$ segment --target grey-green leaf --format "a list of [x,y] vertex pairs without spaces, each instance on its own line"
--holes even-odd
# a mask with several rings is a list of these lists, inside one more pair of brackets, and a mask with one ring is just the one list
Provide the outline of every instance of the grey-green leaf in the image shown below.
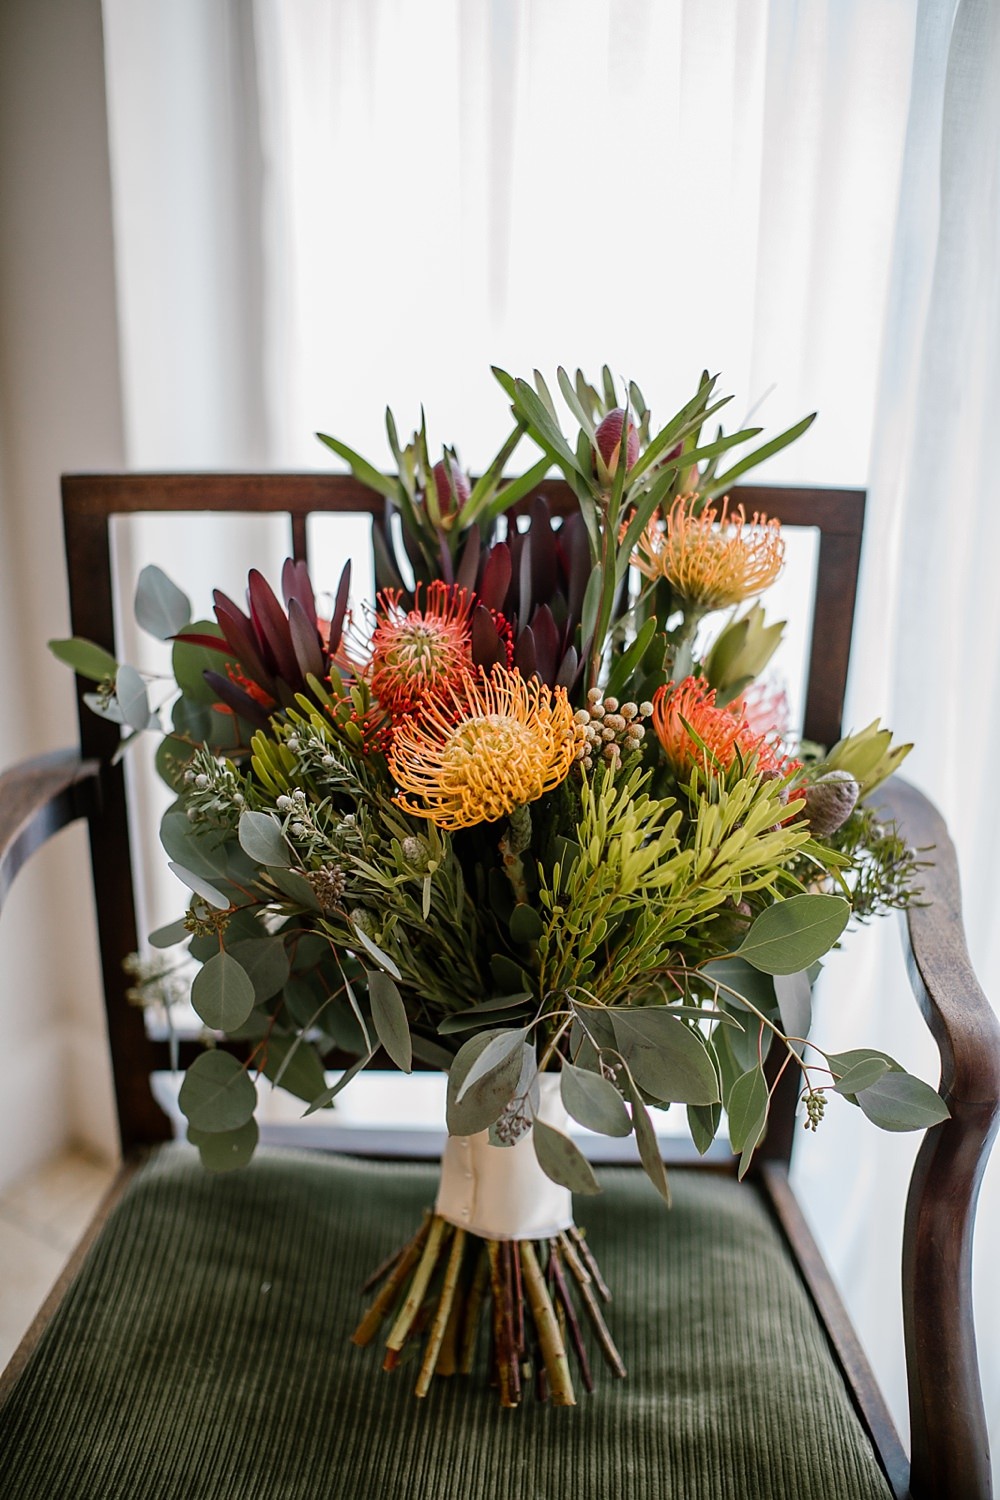
[[773,976],[774,993],[777,999],[782,1027],[788,1037],[806,1039],[810,1030],[812,1015],[812,987],[806,970],[797,970],[790,974],[778,973]]
[[671,1199],[667,1175],[650,1115],[632,1079],[628,1078],[627,1082],[632,1110],[632,1119],[640,1159],[644,1169],[657,1191],[669,1207]]
[[228,951],[237,961],[245,971],[252,983],[257,1004],[263,1004],[284,988],[290,972],[290,958],[283,939],[280,935],[268,936],[262,932],[260,937],[242,939],[228,946]]
[[598,1133],[614,1137],[626,1137],[631,1133],[632,1123],[621,1095],[611,1082],[598,1074],[576,1067],[564,1061],[562,1065],[560,1086],[562,1101],[569,1115],[583,1126]]
[[768,1090],[762,1071],[757,1067],[743,1074],[735,1082],[729,1096],[727,1109],[730,1140],[734,1153],[742,1153],[747,1146],[754,1147],[759,1143],[766,1125],[768,1104]]
[[[525,1054],[532,1050],[521,1044],[520,1048],[512,1049],[501,1064],[483,1076],[466,1092],[464,1086],[470,1071],[490,1044],[498,1035],[509,1036],[510,1032],[481,1032],[467,1041],[456,1055],[449,1072],[446,1113],[447,1128],[451,1135],[470,1135],[487,1128],[494,1123],[518,1087],[525,1061]],[[461,1102],[458,1097],[461,1090],[463,1095]]]
[[233,1132],[252,1117],[257,1101],[256,1089],[247,1072],[233,1056],[217,1049],[202,1053],[188,1068],[178,1096],[179,1107],[194,1128],[205,1133]]
[[457,1102],[461,1102],[465,1095],[480,1079],[484,1078],[492,1071],[502,1066],[513,1054],[519,1054],[528,1034],[527,1029],[505,1030],[493,1036],[480,1055],[475,1058],[460,1087],[457,1096]]
[[567,1136],[536,1117],[532,1129],[532,1135],[536,1157],[543,1172],[553,1181],[579,1194],[595,1194],[600,1192],[600,1186],[591,1166],[574,1142]]
[[881,1128],[890,1131],[907,1131],[927,1128],[948,1119],[951,1113],[936,1091],[923,1081],[901,1071],[891,1071],[871,1085],[856,1092],[857,1102],[868,1118]]
[[412,1047],[406,1010],[398,989],[392,978],[381,970],[367,971],[368,989],[375,1029],[382,1044],[390,1058],[403,1072],[408,1073],[412,1070]]
[[125,723],[137,731],[145,730],[150,724],[150,709],[146,684],[136,669],[127,665],[123,665],[118,668],[115,687],[115,694]]
[[256,1119],[252,1116],[243,1125],[232,1131],[220,1132],[205,1132],[189,1126],[187,1136],[189,1142],[198,1148],[203,1166],[210,1172],[221,1173],[245,1167],[251,1159],[258,1143],[259,1131]]
[[718,1079],[701,1037],[683,1022],[663,1009],[652,1006],[611,1013],[616,1042],[637,1084],[648,1094],[660,1101],[710,1105],[719,1099]]
[[382,950],[360,927],[355,925],[354,930],[355,935],[362,945],[381,967],[397,981],[401,981],[402,975],[398,967],[391,957]]
[[182,630],[191,622],[191,605],[187,595],[156,565],[147,565],[141,572],[138,579],[134,605],[136,620],[142,628],[157,639],[167,640]]
[[210,882],[175,861],[169,860],[168,867],[187,887],[210,905],[221,910],[227,909],[231,902]]
[[801,894],[779,901],[768,907],[757,917],[736,952],[755,967],[769,974],[789,974],[808,967],[827,952],[841,935],[850,917],[850,905],[844,898],[825,894]]
[[56,639],[48,641],[48,648],[59,661],[68,666],[79,675],[93,681],[115,680],[119,667],[113,655],[92,641],[78,636],[66,639]]
[[238,831],[239,842],[245,853],[257,864],[282,868],[292,867],[293,860],[290,848],[283,834],[278,819],[272,814],[245,810],[240,817]]
[[149,944],[158,949],[169,948],[187,940],[191,935],[186,925],[185,919],[181,918],[157,929],[149,935]]
[[252,980],[236,959],[228,952],[220,950],[202,966],[194,980],[191,993],[191,1003],[200,1018],[212,1029],[227,1031],[241,1026],[254,1008],[255,992]]

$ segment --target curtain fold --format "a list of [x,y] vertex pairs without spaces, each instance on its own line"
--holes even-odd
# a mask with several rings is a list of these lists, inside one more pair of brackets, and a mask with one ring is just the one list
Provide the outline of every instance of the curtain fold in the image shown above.
[[[488,368],[610,367],[638,380],[657,414],[679,406],[707,363],[736,395],[734,420],[763,398],[757,418],[773,431],[818,408],[815,427],[767,469],[769,479],[869,485],[870,513],[849,711],[855,728],[878,713],[919,744],[910,766],[948,813],[963,867],[972,950],[988,992],[1000,990],[1000,942],[994,922],[992,743],[999,729],[1000,592],[991,578],[1000,535],[988,430],[999,396],[1000,9],[977,0],[689,0],[432,0],[418,8],[386,0],[259,0],[205,7],[188,0],[104,0],[130,463],[326,466],[315,430],[338,433],[376,462],[388,462],[382,419],[387,400],[407,433],[426,404],[432,443],[453,442],[474,469],[502,439],[509,420]],[[905,1429],[896,1245],[912,1141],[881,1136],[843,1108],[800,1151],[796,1170],[818,1233],[860,1324],[877,1330],[870,1354]],[[860,939],[836,959],[819,1023],[832,1043],[861,1036],[933,1076],[933,1054],[905,989],[887,980],[896,933]],[[980,1343],[991,1413],[1000,1421],[1000,1357],[988,1335],[1000,1311],[992,1283],[978,1275]],[[985,1187],[979,1246],[1000,1244],[996,1165]]]

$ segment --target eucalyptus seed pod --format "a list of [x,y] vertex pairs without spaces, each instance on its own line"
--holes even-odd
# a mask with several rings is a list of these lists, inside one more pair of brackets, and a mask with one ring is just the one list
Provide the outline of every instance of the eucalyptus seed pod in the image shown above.
[[820,837],[830,835],[844,824],[853,811],[858,799],[860,789],[857,781],[847,771],[833,770],[805,788],[805,802],[804,818],[813,834]]

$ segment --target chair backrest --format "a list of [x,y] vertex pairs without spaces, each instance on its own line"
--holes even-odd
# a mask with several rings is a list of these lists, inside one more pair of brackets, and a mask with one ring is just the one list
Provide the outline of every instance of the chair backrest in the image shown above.
[[[311,514],[327,513],[383,515],[383,498],[347,474],[122,474],[64,476],[62,487],[72,631],[115,651],[111,526],[113,517],[151,513],[287,514],[291,553],[308,561],[307,521]],[[82,755],[104,762],[99,813],[91,818],[91,847],[108,1026],[122,1143],[125,1150],[167,1138],[171,1128],[150,1090],[150,1073],[169,1066],[167,1046],[147,1037],[141,1012],[127,1001],[123,958],[139,947],[123,769],[110,763],[118,742],[118,727],[97,717],[83,703],[81,686],[79,700]],[[816,586],[803,725],[806,738],[830,745],[840,737],[860,559],[865,500],[864,491],[744,486],[735,491],[748,512],[759,511],[780,520],[784,527],[814,527],[819,534]],[[788,1069],[776,1092],[763,1157],[789,1159],[797,1089]],[[544,481],[535,493],[544,494],[555,514],[566,514],[576,503],[563,481]],[[530,495],[514,512],[524,510]]]

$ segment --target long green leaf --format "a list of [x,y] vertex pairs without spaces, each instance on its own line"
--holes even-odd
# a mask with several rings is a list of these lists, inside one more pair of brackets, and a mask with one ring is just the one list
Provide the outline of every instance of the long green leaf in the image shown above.
[[319,440],[347,462],[355,476],[362,483],[388,498],[398,500],[401,486],[394,480],[380,472],[347,445],[327,434],[317,433]]
[[768,458],[780,451],[806,432],[815,419],[817,413],[812,413],[782,433],[748,454],[724,474],[720,476],[702,493],[705,499],[710,499],[725,492],[739,476],[762,463]]

